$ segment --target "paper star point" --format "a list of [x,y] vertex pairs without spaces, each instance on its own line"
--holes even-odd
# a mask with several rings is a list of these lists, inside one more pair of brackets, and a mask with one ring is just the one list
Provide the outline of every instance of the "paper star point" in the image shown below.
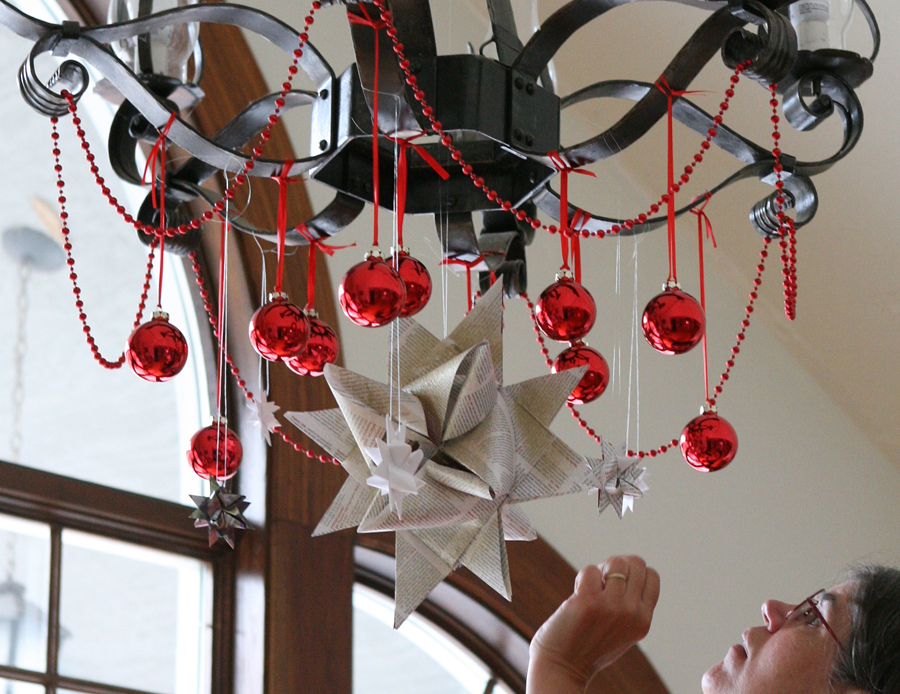
[[271,447],[271,434],[280,424],[274,414],[281,408],[273,402],[266,399],[264,395],[249,403],[248,406],[254,413],[256,418],[253,424],[259,428],[261,437]]

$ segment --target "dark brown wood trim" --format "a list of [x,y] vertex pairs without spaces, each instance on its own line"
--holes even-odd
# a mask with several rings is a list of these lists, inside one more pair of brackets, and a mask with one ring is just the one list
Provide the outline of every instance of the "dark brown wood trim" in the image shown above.
[[182,505],[22,466],[0,461],[0,511],[50,524],[79,530],[212,561],[222,550],[209,548],[205,534],[194,529],[188,516],[193,509]]

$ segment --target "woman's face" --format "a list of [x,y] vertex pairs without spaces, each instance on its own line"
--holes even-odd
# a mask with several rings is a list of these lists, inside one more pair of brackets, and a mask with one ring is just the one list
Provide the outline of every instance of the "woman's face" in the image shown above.
[[[702,682],[703,694],[820,694],[830,691],[829,677],[839,645],[818,618],[787,621],[786,616],[795,605],[771,600],[763,604],[762,609],[765,625],[747,629],[742,636],[742,643],[732,646],[724,660],[705,673]],[[818,607],[827,623],[843,645],[849,641],[850,627],[850,601],[852,584],[845,583],[828,590],[820,596]]]

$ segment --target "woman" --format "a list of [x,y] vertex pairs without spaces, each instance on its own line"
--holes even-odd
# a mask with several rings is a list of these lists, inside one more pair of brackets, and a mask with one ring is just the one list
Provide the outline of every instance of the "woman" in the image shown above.
[[[706,672],[702,681],[703,694],[900,694],[900,570],[874,566],[852,570],[847,581],[826,591],[819,591],[798,606],[769,599],[762,607],[764,625],[745,630],[741,644],[733,645],[723,661]],[[648,632],[659,593],[659,575],[639,557],[612,557],[601,565],[585,567],[576,578],[575,591],[545,623],[531,642],[527,694],[581,694],[594,674],[616,660]]]

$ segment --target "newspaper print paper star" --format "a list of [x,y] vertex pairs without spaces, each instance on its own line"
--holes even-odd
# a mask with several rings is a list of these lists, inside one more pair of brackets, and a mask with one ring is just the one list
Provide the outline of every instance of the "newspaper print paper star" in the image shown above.
[[274,414],[281,408],[272,401],[268,401],[265,395],[260,395],[259,399],[255,399],[247,405],[255,414],[254,426],[258,427],[262,439],[266,441],[267,445],[271,446],[271,434],[280,424]]
[[424,457],[422,449],[413,451],[412,446],[406,443],[406,424],[401,424],[396,429],[390,421],[390,415],[385,415],[386,441],[378,440],[376,448],[368,447],[363,449],[376,466],[374,472],[366,481],[367,485],[380,490],[382,496],[388,495],[389,501],[389,509],[402,519],[402,504],[405,497],[418,492],[426,483],[416,476]]
[[248,529],[248,524],[242,513],[250,506],[243,495],[230,493],[216,482],[215,477],[209,477],[211,492],[209,497],[191,495],[192,500],[198,508],[190,514],[190,518],[195,519],[194,526],[198,528],[208,528],[209,546],[214,546],[220,538],[225,541],[234,550],[234,529]]
[[[502,386],[502,288],[498,282],[479,302],[447,339],[441,341],[413,320],[401,321],[400,363],[403,369],[390,386],[329,364],[324,375],[340,408],[334,410],[289,413],[285,416],[338,460],[350,475],[314,533],[318,535],[356,526],[360,532],[396,532],[396,574],[395,627],[399,625],[452,570],[465,565],[501,595],[512,598],[505,541],[534,539],[535,533],[518,503],[581,491],[585,460],[549,431],[548,426],[584,373],[576,368],[508,386]],[[425,459],[419,474],[426,484],[404,500],[402,520],[389,506],[389,501],[366,483],[376,470],[370,452],[386,434],[385,415],[390,412],[407,426],[406,439],[417,444]]]
[[601,444],[602,455],[600,459],[587,459],[587,476],[584,483],[588,490],[598,490],[598,514],[603,512],[608,506],[612,506],[621,520],[627,510],[633,511],[634,499],[643,497],[649,489],[645,481],[647,474],[646,468],[638,468],[639,459],[617,451],[604,440]]

